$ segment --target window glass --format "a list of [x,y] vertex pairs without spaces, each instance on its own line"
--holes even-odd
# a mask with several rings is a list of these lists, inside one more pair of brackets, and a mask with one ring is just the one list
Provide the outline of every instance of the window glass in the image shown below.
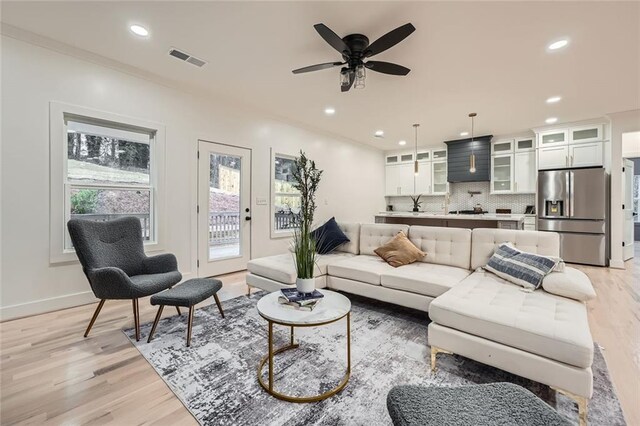
[[299,193],[293,186],[294,182],[293,174],[295,163],[294,158],[280,156],[276,155],[274,165],[274,201],[274,231],[293,229],[297,227],[301,204],[301,199]]

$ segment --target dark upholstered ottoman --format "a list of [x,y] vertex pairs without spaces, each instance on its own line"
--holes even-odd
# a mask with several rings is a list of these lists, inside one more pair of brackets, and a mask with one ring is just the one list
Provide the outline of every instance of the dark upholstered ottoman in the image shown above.
[[160,305],[147,342],[151,341],[162,313],[164,306],[188,307],[189,311],[187,337],[187,346],[190,346],[194,309],[195,305],[212,296],[213,296],[223,319],[224,313],[220,302],[217,293],[222,287],[221,281],[216,279],[209,279],[198,278],[188,280],[181,284],[172,288],[156,294],[151,297],[151,305]]
[[551,407],[528,390],[511,383],[494,383],[488,384],[453,387],[405,385],[392,388],[387,397],[387,408],[395,426],[441,425],[508,426],[568,426],[572,423],[560,415]]

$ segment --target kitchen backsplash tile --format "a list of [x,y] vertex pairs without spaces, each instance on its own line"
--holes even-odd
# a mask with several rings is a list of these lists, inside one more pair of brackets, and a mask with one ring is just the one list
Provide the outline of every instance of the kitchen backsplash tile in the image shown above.
[[[484,210],[494,213],[497,208],[510,208],[513,213],[524,213],[526,206],[535,204],[535,194],[490,194],[490,182],[461,182],[449,184],[450,194],[449,211],[460,210],[471,210],[477,203],[481,204]],[[422,205],[420,210],[428,212],[443,212],[445,196],[425,196],[421,197]],[[393,205],[395,211],[411,211],[413,207],[412,200],[408,197],[387,197],[387,204]],[[467,191],[478,191],[482,193],[471,196]]]

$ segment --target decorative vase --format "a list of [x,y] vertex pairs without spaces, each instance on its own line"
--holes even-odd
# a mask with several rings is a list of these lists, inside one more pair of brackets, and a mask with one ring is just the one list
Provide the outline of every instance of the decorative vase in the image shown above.
[[303,293],[312,293],[315,289],[315,279],[313,278],[307,279],[297,278],[296,281],[296,285],[298,292]]
[[413,210],[413,212],[419,212],[419,208],[418,207],[414,207]]

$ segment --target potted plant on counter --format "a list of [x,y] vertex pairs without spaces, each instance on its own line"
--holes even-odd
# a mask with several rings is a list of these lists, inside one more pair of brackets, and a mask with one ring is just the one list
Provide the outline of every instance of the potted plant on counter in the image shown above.
[[311,236],[311,231],[316,205],[315,201],[316,193],[323,171],[317,169],[314,161],[307,158],[305,154],[301,149],[300,156],[296,158],[292,172],[293,178],[293,187],[300,193],[301,205],[299,216],[299,227],[294,229],[293,248],[294,261],[297,273],[296,286],[298,291],[302,293],[312,293],[315,287],[314,269],[315,271],[317,252],[315,239]]
[[421,194],[418,195],[409,197],[412,199],[413,205],[413,212],[419,212],[422,202],[420,202],[420,200]]

